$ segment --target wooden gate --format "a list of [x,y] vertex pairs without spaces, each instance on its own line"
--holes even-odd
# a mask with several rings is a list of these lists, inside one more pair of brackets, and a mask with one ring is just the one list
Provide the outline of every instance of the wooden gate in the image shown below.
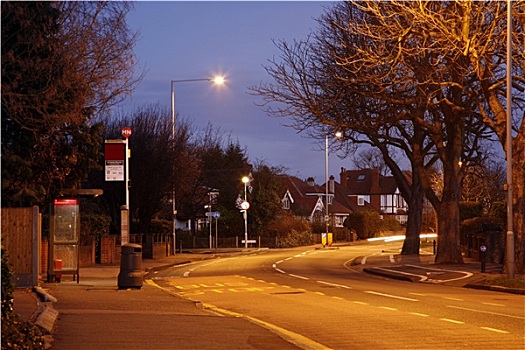
[[1,234],[2,246],[6,249],[9,263],[12,265],[13,270],[14,282],[17,287],[29,287],[36,286],[38,282],[39,271],[41,242],[41,217],[38,206],[34,206],[30,208],[1,208]]

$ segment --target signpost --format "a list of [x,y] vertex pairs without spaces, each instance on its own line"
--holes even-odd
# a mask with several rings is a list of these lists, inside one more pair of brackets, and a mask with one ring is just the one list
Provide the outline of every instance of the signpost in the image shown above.
[[124,181],[125,185],[125,205],[121,206],[121,245],[129,243],[129,165],[130,151],[128,147],[128,139],[132,134],[131,128],[127,127],[123,127],[121,133],[125,140],[105,140],[105,181]]

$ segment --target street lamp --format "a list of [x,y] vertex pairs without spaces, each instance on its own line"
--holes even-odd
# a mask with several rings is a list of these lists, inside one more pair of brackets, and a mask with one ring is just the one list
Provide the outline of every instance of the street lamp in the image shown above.
[[[214,83],[219,85],[224,84],[225,78],[221,76],[215,76],[217,77],[207,78],[188,79],[176,80],[171,80],[171,115],[172,133],[172,137],[173,147],[175,150],[175,139],[176,119],[175,96],[175,83],[195,82],[202,81],[206,81]],[[177,215],[176,206],[176,194],[175,185],[173,185],[172,194],[172,202],[173,224],[173,254],[175,254],[176,248],[176,213]]]
[[[329,195],[329,169],[328,165],[329,159],[329,134],[326,134],[325,137],[325,228],[326,242],[328,246],[329,224],[329,210],[328,205],[329,199],[328,201]],[[338,131],[334,134],[336,138],[340,138],[343,136],[342,132]]]
[[245,240],[244,238],[245,245],[245,249],[249,248],[248,247],[248,241],[247,220],[247,210],[248,210],[250,206],[248,201],[247,200],[247,185],[250,181],[250,178],[247,176],[245,176],[241,179],[244,184],[244,200],[241,204],[241,208],[243,213],[245,230]]
[[506,267],[507,277],[512,278],[514,277],[515,269],[515,254],[513,224],[513,197],[512,161],[512,74],[512,0],[507,0],[507,43],[506,76],[507,81],[506,92],[506,145],[507,167],[507,221],[505,265]]

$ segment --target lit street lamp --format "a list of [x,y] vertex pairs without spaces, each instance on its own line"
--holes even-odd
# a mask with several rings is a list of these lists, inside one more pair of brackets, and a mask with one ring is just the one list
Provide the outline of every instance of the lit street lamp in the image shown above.
[[[329,224],[329,210],[328,206],[329,200],[329,169],[328,165],[329,159],[329,134],[326,134],[325,137],[325,228],[326,242],[328,246]],[[335,138],[341,138],[343,134],[338,130],[335,134]]]
[[[175,146],[175,139],[176,119],[175,96],[175,83],[193,82],[204,81],[212,82],[219,85],[224,83],[225,81],[224,77],[218,76],[217,77],[209,78],[186,79],[180,80],[171,80],[171,114],[172,134],[172,138],[173,146]],[[176,206],[176,194],[175,185],[173,185],[172,194],[172,202],[173,224],[173,254],[175,254],[176,248],[176,213],[177,215]]]
[[241,204],[241,208],[243,213],[244,222],[245,230],[245,240],[244,238],[245,245],[245,249],[247,249],[248,245],[248,241],[247,220],[247,210],[248,210],[250,206],[248,201],[247,200],[247,184],[250,182],[250,178],[248,176],[244,176],[243,178],[242,176],[242,181],[244,184],[244,200]]

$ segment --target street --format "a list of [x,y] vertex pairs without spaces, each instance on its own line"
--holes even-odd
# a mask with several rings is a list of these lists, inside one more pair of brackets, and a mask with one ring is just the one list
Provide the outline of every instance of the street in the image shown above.
[[[347,246],[336,249],[318,249],[305,248],[259,251],[255,253],[188,264],[157,272],[147,282],[179,296],[201,303],[206,307],[219,313],[244,317],[275,331],[304,348],[327,349],[523,349],[525,341],[524,333],[525,313],[524,296],[461,288],[439,283],[439,273],[431,271],[422,275],[433,276],[431,283],[415,283],[394,280],[363,273],[361,268],[352,263],[365,257],[390,259],[389,253],[399,248],[401,243],[384,244]],[[462,278],[460,271],[455,278]]]

